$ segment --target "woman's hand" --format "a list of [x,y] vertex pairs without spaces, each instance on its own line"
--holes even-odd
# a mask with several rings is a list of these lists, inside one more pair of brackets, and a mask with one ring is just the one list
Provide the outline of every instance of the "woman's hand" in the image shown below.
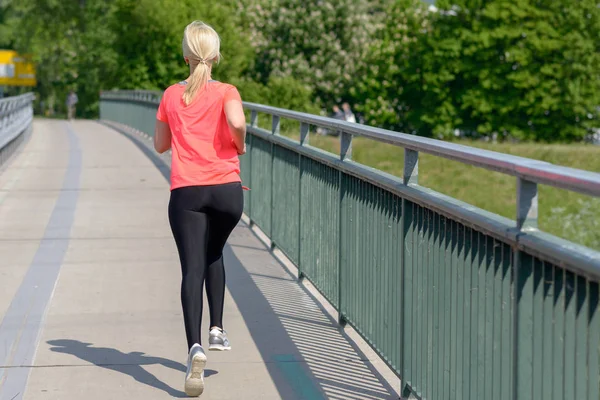
[[238,147],[237,151],[238,155],[242,155],[246,153],[246,147],[245,142],[243,148],[241,151]]

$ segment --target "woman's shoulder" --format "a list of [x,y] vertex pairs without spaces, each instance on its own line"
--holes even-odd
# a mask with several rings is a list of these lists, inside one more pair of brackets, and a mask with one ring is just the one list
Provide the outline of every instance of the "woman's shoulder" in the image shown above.
[[241,97],[236,86],[228,83],[217,82],[218,89],[217,90],[222,98],[224,103],[228,102],[230,100],[236,100],[241,101]]
[[168,93],[175,92],[185,90],[187,83],[186,81],[181,81],[176,83],[175,83],[167,87],[164,92],[165,93],[170,92]]
[[[219,97],[228,98],[232,96],[239,97],[239,93],[237,87],[232,84],[213,80],[208,82],[209,88],[209,93],[211,92]],[[162,97],[165,100],[173,96],[180,97],[185,90],[187,83],[186,81],[181,81],[167,87],[164,91]]]
[[230,90],[237,90],[236,86],[232,84],[224,82],[216,81],[211,82],[213,83],[218,87],[221,92],[226,92]]
[[164,99],[168,98],[174,94],[180,94],[180,92],[184,90],[185,86],[181,83],[185,82],[183,81],[171,85],[166,88],[163,92],[162,97]]

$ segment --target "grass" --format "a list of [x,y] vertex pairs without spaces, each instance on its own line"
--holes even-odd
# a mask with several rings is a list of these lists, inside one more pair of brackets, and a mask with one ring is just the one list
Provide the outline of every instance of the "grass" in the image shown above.
[[[514,219],[516,214],[516,178],[510,176],[421,153],[419,163],[419,184],[507,218]],[[600,251],[600,199],[542,185],[539,188],[539,226],[541,230]],[[490,143],[478,141],[461,141],[458,143],[478,148],[545,161],[551,163],[600,173],[600,146],[584,145],[552,145],[529,143]],[[401,178],[403,171],[403,148],[358,137],[353,140],[353,160],[360,163],[386,172]],[[310,145],[335,154],[339,154],[339,138],[310,134]],[[286,121],[282,126],[282,133],[298,140],[299,125],[291,121]],[[261,127],[270,128],[270,121],[259,121]]]

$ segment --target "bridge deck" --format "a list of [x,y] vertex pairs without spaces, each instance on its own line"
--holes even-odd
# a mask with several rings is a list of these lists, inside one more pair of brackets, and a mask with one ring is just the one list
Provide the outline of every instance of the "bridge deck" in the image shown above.
[[[127,137],[93,121],[36,120],[31,138],[0,176],[0,399],[158,399],[182,396],[186,351],[179,297],[180,274],[177,255],[167,220],[168,187],[164,168],[159,168]],[[233,234],[226,252],[228,288],[226,295],[225,325],[234,347],[230,353],[208,353],[205,399],[397,399],[398,383],[377,372],[380,362],[368,349],[358,345],[347,332],[341,331],[314,295],[296,282],[292,272],[276,259],[246,225],[240,224]]]

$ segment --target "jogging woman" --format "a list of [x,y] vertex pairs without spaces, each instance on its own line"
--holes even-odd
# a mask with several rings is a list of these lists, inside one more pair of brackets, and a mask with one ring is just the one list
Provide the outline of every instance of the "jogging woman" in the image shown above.
[[182,272],[181,297],[188,348],[187,371],[185,381],[185,393],[189,396],[198,396],[204,391],[204,369],[207,358],[201,343],[201,325],[203,305],[203,287],[205,283],[210,313],[209,350],[230,350],[231,346],[223,329],[223,313],[225,286],[225,274],[223,260],[223,248],[230,234],[240,219],[244,207],[238,156],[245,153],[246,123],[240,96],[235,86],[211,80],[212,66],[220,60],[220,39],[214,29],[198,20],[186,26],[182,43],[183,57],[190,70],[190,75],[186,80],[173,85],[165,90],[157,112],[154,145],[159,154],[172,148],[171,181],[171,194],[168,211],[171,228],[178,250]]

